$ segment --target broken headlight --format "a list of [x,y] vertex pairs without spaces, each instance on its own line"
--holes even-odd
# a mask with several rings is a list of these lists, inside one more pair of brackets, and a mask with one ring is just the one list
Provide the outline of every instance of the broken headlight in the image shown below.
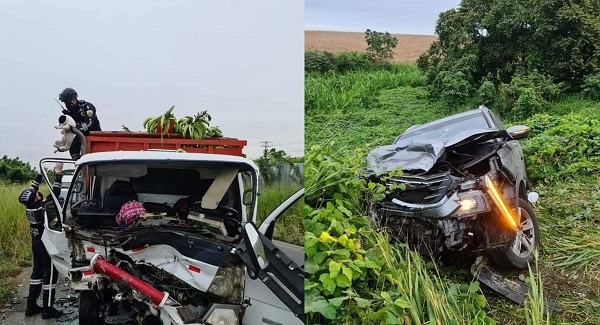
[[460,207],[456,214],[459,215],[470,215],[484,213],[490,211],[490,206],[487,201],[485,197],[483,192],[479,190],[474,190],[466,192],[459,192],[458,195],[459,200],[458,202]]
[[240,323],[239,317],[240,311],[241,306],[237,305],[221,304],[212,304],[206,315],[203,320],[204,321],[210,324],[236,325]]

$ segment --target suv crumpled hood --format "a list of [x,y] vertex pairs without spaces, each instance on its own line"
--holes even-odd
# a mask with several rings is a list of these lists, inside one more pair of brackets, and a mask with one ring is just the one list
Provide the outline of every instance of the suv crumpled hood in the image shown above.
[[508,138],[509,136],[506,130],[492,129],[474,129],[461,132],[449,139],[443,140],[438,139],[409,141],[400,141],[395,144],[377,147],[370,152],[366,159],[368,170],[378,175],[395,170],[400,168],[404,171],[417,171],[426,172],[430,170],[437,162],[446,158],[447,152],[454,148],[462,146],[467,144],[471,145],[497,138]]

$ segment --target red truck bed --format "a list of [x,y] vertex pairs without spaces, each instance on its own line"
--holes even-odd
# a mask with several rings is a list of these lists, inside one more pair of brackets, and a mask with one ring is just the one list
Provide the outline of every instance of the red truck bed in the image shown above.
[[187,152],[198,153],[223,154],[227,155],[242,156],[242,150],[247,144],[247,140],[240,140],[236,138],[209,138],[200,140],[185,138],[178,134],[164,135],[162,141],[160,134],[150,134],[145,132],[104,131],[100,132],[92,132],[86,138],[86,149],[87,153],[114,151],[136,151],[152,149],[173,150],[182,149]]

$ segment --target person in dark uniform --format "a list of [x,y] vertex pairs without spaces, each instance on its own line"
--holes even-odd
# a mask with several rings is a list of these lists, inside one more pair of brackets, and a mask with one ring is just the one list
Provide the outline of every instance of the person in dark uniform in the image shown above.
[[[61,316],[64,313],[54,308],[53,305],[55,298],[55,287],[58,277],[58,273],[56,269],[53,265],[50,257],[41,239],[44,229],[45,202],[42,195],[39,191],[40,183],[42,179],[42,175],[38,174],[31,184],[31,187],[23,189],[19,195],[19,202],[25,206],[26,216],[30,224],[30,230],[32,243],[33,263],[33,268],[30,280],[29,291],[25,313],[26,317],[42,312],[42,319],[56,318]],[[60,163],[56,165],[55,172],[56,175],[52,190],[56,197],[60,195],[63,165]],[[43,307],[37,306],[37,300],[43,288]]]
[[[76,128],[82,132],[84,136],[88,136],[91,131],[101,131],[100,123],[97,114],[95,106],[93,104],[83,100],[78,100],[78,93],[72,88],[65,88],[59,95],[59,100],[65,104],[66,109],[63,109],[63,114],[71,116],[76,123]],[[76,160],[81,157],[80,149],[81,143],[80,139],[76,136],[71,145],[69,152],[72,158]]]

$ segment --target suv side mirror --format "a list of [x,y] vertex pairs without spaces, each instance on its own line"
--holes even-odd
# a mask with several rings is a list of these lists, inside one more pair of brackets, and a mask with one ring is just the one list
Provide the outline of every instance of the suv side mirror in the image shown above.
[[522,139],[527,138],[530,132],[530,128],[526,126],[522,125],[517,125],[515,126],[509,127],[506,131],[514,140],[518,140]]

